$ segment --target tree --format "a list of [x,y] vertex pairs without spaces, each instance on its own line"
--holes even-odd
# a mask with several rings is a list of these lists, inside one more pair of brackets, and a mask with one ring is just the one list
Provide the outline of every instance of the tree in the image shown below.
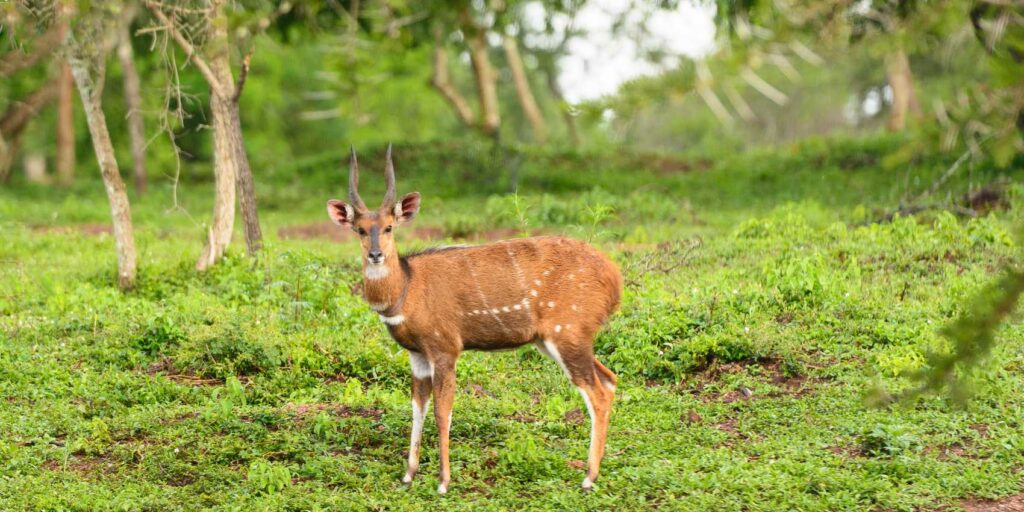
[[506,58],[513,80],[518,100],[532,128],[535,142],[544,143],[547,137],[547,128],[541,112],[534,97],[530,86],[519,50],[519,44],[516,37],[505,32],[502,36],[502,42]]
[[136,15],[135,4],[127,4],[122,13],[117,29],[117,54],[121,67],[124,87],[124,91],[133,164],[133,183],[137,194],[141,196],[146,190],[145,136],[141,108],[141,91],[139,75],[136,69],[131,37],[131,25]]
[[[5,182],[10,176],[11,167],[21,143],[21,136],[30,121],[45,107],[57,98],[61,90],[59,81],[50,81],[15,101],[11,102],[0,116],[0,182]],[[64,29],[57,24],[52,24],[33,37],[32,30],[21,30],[26,33],[17,39],[23,42],[12,50],[0,56],[0,78],[5,80],[12,75],[31,68],[58,49],[64,36]],[[19,14],[16,10],[7,21],[12,30],[20,29],[18,22]]]
[[129,289],[134,285],[137,269],[136,253],[128,198],[118,167],[102,107],[102,95],[106,69],[106,59],[108,51],[107,35],[112,25],[111,5],[94,3],[89,11],[81,14],[75,25],[68,30],[64,42],[64,51],[80,95],[98,163],[110,205],[117,258],[118,275],[117,280],[121,289]]
[[[203,270],[215,264],[224,254],[230,243],[234,222],[236,186],[243,216],[248,254],[253,255],[262,247],[262,235],[258,218],[253,178],[242,136],[238,101],[243,91],[250,64],[251,53],[243,59],[237,82],[233,76],[230,63],[231,44],[226,4],[224,0],[211,0],[207,6],[197,9],[186,9],[175,6],[171,7],[147,0],[146,5],[163,28],[194,64],[210,87],[210,104],[213,120],[215,191],[213,222],[209,229],[206,245],[196,265],[197,269]],[[202,33],[198,38],[183,29],[179,19],[197,11],[201,13],[200,24]],[[194,39],[203,39],[202,47],[193,46]]]
[[[56,143],[56,161],[55,165],[59,184],[69,185],[73,182],[75,173],[75,164],[74,113],[74,92],[75,88],[74,79],[69,65],[65,62],[60,64],[58,80],[58,93]],[[61,22],[61,30],[66,34],[67,27],[65,22]]]

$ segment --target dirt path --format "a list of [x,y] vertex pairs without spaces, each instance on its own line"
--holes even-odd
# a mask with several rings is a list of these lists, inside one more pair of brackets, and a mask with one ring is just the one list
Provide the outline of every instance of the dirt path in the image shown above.
[[960,503],[966,512],[1024,512],[1024,494],[1015,495],[995,501],[970,499]]

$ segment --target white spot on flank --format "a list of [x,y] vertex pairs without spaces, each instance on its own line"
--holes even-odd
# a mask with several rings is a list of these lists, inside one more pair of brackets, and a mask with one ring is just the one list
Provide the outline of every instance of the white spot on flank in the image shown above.
[[491,312],[493,314],[498,314],[499,312],[499,310],[495,308],[496,309],[492,309]]
[[548,276],[550,274],[550,270],[545,270],[543,273],[544,276]]
[[561,332],[562,328],[563,327],[559,324],[554,327],[554,330],[556,333]]
[[521,310],[522,308],[523,307],[519,304],[515,304],[513,307],[514,310]]
[[505,306],[501,309],[505,312],[510,312],[510,308],[509,306]]
[[392,326],[396,326],[404,322],[405,318],[403,314],[398,315],[389,317],[383,315],[379,315],[382,320],[387,324]]
[[412,370],[413,376],[418,379],[424,379],[431,378],[434,372],[433,365],[423,354],[413,352],[409,352],[410,363]]
[[365,267],[364,274],[367,279],[372,280],[376,280],[381,279],[388,276],[389,272],[389,268],[382,264],[369,264]]
[[538,292],[535,290],[530,290],[530,294],[531,296],[536,297],[538,296]]
[[568,278],[571,280],[573,280],[575,276],[573,275],[575,274],[569,274]]
[[479,314],[479,310],[474,310],[473,309],[472,314],[475,315]]
[[555,302],[551,301],[548,302],[548,307],[550,308],[554,308],[555,304]]
[[571,307],[571,308],[573,311],[577,311],[578,310],[578,306],[576,304],[572,304]]
[[534,280],[534,283],[538,286],[539,286],[543,283],[539,280]]

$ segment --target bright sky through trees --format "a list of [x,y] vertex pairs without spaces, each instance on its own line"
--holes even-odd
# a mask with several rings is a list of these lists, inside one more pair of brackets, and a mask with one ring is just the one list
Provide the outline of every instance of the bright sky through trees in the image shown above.
[[[631,7],[631,0],[598,0],[587,4],[577,15],[576,28],[583,30],[583,35],[570,41],[568,55],[562,59],[560,81],[566,92],[567,99],[575,103],[614,93],[623,82],[641,75],[653,75],[673,66],[679,57],[669,58],[659,64],[645,58],[645,50],[657,48],[665,50],[669,55],[695,57],[709,53],[713,49],[715,29],[713,18],[714,6],[683,2],[673,11],[659,11],[644,22],[642,13]],[[617,33],[613,30],[614,23],[621,18],[625,19],[624,29]],[[636,37],[642,29],[647,31],[642,38]],[[638,39],[643,40],[643,47],[637,44]]]

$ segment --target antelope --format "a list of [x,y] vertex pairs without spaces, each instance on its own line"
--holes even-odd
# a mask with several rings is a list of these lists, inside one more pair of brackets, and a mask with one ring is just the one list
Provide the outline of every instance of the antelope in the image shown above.
[[358,194],[359,171],[355,150],[351,150],[347,203],[333,198],[326,203],[327,212],[333,223],[357,232],[362,248],[363,294],[371,309],[378,313],[393,339],[408,352],[412,375],[412,426],[404,484],[410,485],[419,467],[419,447],[427,409],[432,394],[439,441],[440,469],[438,493],[446,494],[450,482],[449,435],[456,379],[456,361],[462,351],[512,349],[532,343],[538,351],[556,362],[581,394],[592,423],[586,476],[581,485],[588,492],[599,475],[617,377],[593,356],[593,338],[619,304],[622,286],[621,274],[615,264],[587,243],[560,237],[540,237],[505,240],[484,245],[439,247],[400,257],[394,237],[395,229],[412,221],[420,210],[420,193],[411,192],[396,200],[395,173],[389,144],[385,166],[386,191],[381,206],[371,211]]

